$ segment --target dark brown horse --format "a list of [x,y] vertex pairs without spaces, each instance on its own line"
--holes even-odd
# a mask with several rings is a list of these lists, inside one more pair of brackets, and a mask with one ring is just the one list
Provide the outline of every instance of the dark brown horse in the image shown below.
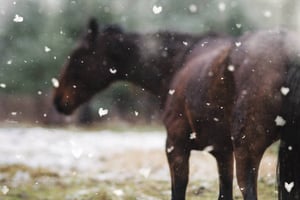
[[268,146],[281,137],[281,142],[279,156],[279,165],[278,170],[279,176],[279,199],[290,200],[300,200],[300,123],[299,119],[300,115],[300,44],[299,35],[283,30],[272,31],[262,31],[246,34],[237,40],[235,49],[233,49],[231,56],[231,63],[236,69],[234,73],[236,98],[233,110],[232,136],[236,161],[237,174],[238,182],[243,194],[244,199],[257,199],[256,184],[259,164],[264,152]]
[[66,114],[72,113],[78,106],[87,101],[95,94],[105,88],[114,81],[125,80],[132,82],[146,89],[159,98],[164,109],[164,121],[167,131],[166,153],[168,158],[172,181],[172,200],[184,200],[188,179],[188,162],[191,150],[203,150],[206,146],[217,160],[220,178],[220,188],[219,199],[232,199],[233,156],[232,143],[230,137],[230,120],[232,104],[234,94],[233,77],[232,71],[227,69],[232,42],[230,38],[223,38],[210,35],[203,37],[174,33],[163,32],[142,35],[133,33],[125,33],[120,28],[112,26],[99,30],[95,20],[91,20],[85,37],[81,39],[79,45],[72,53],[59,80],[59,87],[55,90],[54,101],[57,110]]

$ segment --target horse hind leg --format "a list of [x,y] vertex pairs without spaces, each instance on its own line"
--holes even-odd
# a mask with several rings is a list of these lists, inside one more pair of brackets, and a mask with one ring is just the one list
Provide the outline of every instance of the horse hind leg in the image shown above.
[[212,153],[213,155],[216,159],[218,168],[219,176],[219,195],[218,199],[221,200],[232,200],[233,198],[233,193],[232,195],[233,189],[232,190],[233,178],[233,153],[232,149],[231,151],[227,150],[229,151],[218,152],[214,152]]
[[185,200],[186,190],[188,182],[189,170],[189,164],[190,150],[186,148],[185,149],[185,145],[176,143],[168,137],[167,139],[166,146],[166,153],[168,160],[170,171],[171,176],[172,192],[172,200]]
[[[244,200],[257,200],[257,182],[259,167],[262,157],[264,152],[267,147],[267,145],[259,146],[262,148],[260,148],[256,145],[255,144],[255,140],[251,142],[237,146],[234,149],[236,161],[236,173],[239,187],[242,193],[243,197]],[[259,143],[261,142],[256,142]]]
[[190,128],[189,124],[184,116],[178,118],[176,114],[175,115],[171,115],[165,120],[165,124],[167,129],[166,152],[167,157],[170,170],[172,190],[172,200],[185,200],[186,190],[188,184],[189,170],[189,161],[191,148],[190,147],[189,138]]

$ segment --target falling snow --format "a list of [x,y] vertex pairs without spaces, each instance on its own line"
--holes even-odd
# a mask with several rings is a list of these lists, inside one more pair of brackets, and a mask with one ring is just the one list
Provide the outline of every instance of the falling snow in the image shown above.
[[168,91],[169,95],[173,95],[175,93],[175,89],[171,89]]
[[23,22],[24,18],[23,20],[23,17],[17,14],[16,14],[13,20],[14,22],[18,23]]
[[6,88],[6,84],[4,83],[0,83],[0,88]]
[[219,11],[224,12],[226,9],[226,4],[224,2],[220,2],[218,5],[218,7]]
[[161,13],[163,9],[162,6],[154,5],[152,8],[152,12],[155,14],[160,14]]
[[286,122],[283,117],[279,116],[277,116],[274,121],[275,121],[277,127],[278,126],[283,126],[287,123]]
[[12,60],[8,60],[7,63],[7,65],[11,65],[12,64]]
[[235,42],[236,47],[240,47],[242,43],[240,42]]
[[1,187],[1,191],[3,195],[6,195],[9,191],[9,190],[8,186],[5,185]]
[[174,149],[174,146],[171,146],[167,148],[167,153],[171,153]]
[[52,50],[47,46],[45,46],[44,49],[45,52],[50,52]]
[[229,65],[227,69],[229,69],[227,70],[233,72],[235,70],[235,66],[233,65]]
[[192,140],[196,139],[196,133],[194,132],[190,134],[190,139]]
[[236,26],[239,30],[242,26],[242,24],[236,24]]
[[58,88],[59,86],[59,82],[56,78],[52,78],[51,81],[54,88]]
[[264,17],[269,18],[272,16],[272,12],[268,10],[265,10],[263,13]]
[[117,69],[113,68],[109,68],[110,73],[112,74],[116,74],[117,73]]
[[284,184],[286,191],[290,193],[292,190],[294,186],[294,182],[289,182],[291,183],[285,182]]
[[281,90],[282,95],[286,96],[290,91],[291,90],[287,87],[281,87],[280,92]]
[[138,111],[134,111],[135,116],[138,116],[139,114],[139,112]]
[[120,189],[117,189],[113,191],[113,195],[114,194],[119,197],[123,196],[124,195],[124,191]]
[[102,117],[108,114],[108,109],[104,109],[101,107],[100,109],[99,107],[98,113],[100,117]]
[[215,118],[212,119],[216,122],[219,122],[219,119],[215,117]]
[[188,44],[188,42],[184,41],[182,42],[186,47]]
[[189,7],[189,11],[192,13],[196,13],[198,9],[196,5],[194,4],[190,4]]

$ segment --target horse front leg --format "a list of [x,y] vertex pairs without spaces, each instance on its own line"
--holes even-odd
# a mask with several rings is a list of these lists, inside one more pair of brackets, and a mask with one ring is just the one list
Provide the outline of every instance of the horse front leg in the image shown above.
[[233,198],[233,172],[233,151],[231,150],[232,151],[214,152],[213,155],[216,159],[218,168],[219,176],[219,195],[218,199],[221,200],[232,200]]
[[172,191],[172,200],[185,200],[186,190],[188,182],[189,170],[189,164],[190,150],[186,148],[185,147],[184,141],[181,141],[181,144],[175,142],[168,137],[167,139],[166,146],[166,153],[170,170],[171,177]]

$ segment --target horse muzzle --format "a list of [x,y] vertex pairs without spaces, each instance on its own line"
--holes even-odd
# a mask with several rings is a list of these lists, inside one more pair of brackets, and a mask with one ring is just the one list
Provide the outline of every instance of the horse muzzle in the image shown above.
[[71,102],[67,100],[63,100],[65,99],[61,96],[55,96],[53,102],[53,103],[55,107],[58,112],[63,114],[68,115],[73,114],[71,113],[75,110],[74,109]]

